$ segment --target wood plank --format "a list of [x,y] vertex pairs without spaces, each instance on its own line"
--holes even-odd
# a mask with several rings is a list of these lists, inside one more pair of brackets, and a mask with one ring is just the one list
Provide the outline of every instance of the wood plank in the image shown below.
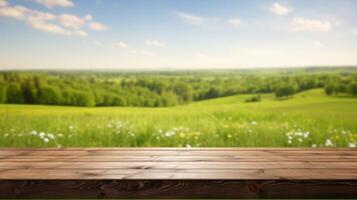
[[89,156],[96,155],[100,156],[109,155],[155,155],[159,156],[163,155],[180,156],[187,155],[191,156],[214,155],[233,155],[237,156],[239,155],[262,156],[279,156],[294,155],[298,156],[305,155],[310,155],[321,156],[325,155],[346,156],[357,156],[357,151],[346,150],[334,151],[317,150],[303,151],[291,151],[271,150],[267,150],[257,151],[259,150],[251,151],[214,151],[197,150],[191,151],[187,150],[183,151],[150,151],[152,150],[144,151],[131,151],[109,150],[105,151],[87,150],[55,151],[35,151],[19,150],[17,151],[5,150],[0,151],[0,156],[36,156],[43,155],[64,156],[68,155]]
[[281,199],[294,198],[307,198],[311,199],[324,198],[349,199],[357,196],[356,182],[348,181],[292,181],[282,180],[266,181],[262,180],[258,181],[223,180],[123,180],[119,181],[115,180],[78,180],[56,181],[37,180],[29,181],[0,181],[0,198],[4,198],[47,199],[52,199],[55,197],[58,199],[92,199],[97,198],[120,199],[159,198],[166,199],[197,198],[204,199],[208,198],[217,199],[228,198],[233,199],[242,198],[246,199],[259,198]]
[[184,148],[76,148],[0,148],[0,198],[65,198],[188,198],[295,198],[313,198],[332,197],[357,198],[357,150],[350,148],[337,149],[327,148]]
[[287,151],[314,151],[318,150],[329,151],[356,151],[355,148],[341,148],[321,147],[317,148],[303,147],[286,147],[282,148],[276,147],[194,147],[190,148],[172,147],[58,147],[20,147],[22,148],[16,147],[0,147],[0,151],[24,151],[22,150],[31,151],[89,151],[278,151],[282,150]]
[[306,161],[284,162],[263,162],[265,163],[257,162],[165,162],[161,163],[153,162],[114,162],[116,161],[108,162],[80,162],[75,161],[71,162],[0,162],[0,169],[43,169],[47,170],[66,169],[337,169],[357,169],[357,162],[340,162],[332,161],[327,163],[325,162],[318,162],[314,161],[310,162]]
[[357,180],[357,169],[344,169],[326,169],[322,170],[318,169],[112,169],[108,170],[102,169],[57,169],[53,170],[33,169],[16,169],[0,170],[0,176],[2,180],[84,180],[166,180],[170,179],[185,180]]
[[282,161],[286,162],[297,161],[317,161],[321,162],[338,161],[342,161],[357,162],[357,156],[343,156],[333,155],[315,156],[311,155],[291,156],[259,156],[241,155],[237,156],[231,155],[214,155],[210,156],[206,155],[202,156],[170,156],[162,155],[164,156],[150,155],[118,155],[112,156],[108,155],[98,156],[99,155],[85,156],[69,155],[59,156],[43,155],[41,156],[0,156],[0,162],[44,162],[71,162],[75,161],[82,162],[110,162],[114,161],[121,162],[185,162],[235,162],[239,161],[254,162],[263,162]]

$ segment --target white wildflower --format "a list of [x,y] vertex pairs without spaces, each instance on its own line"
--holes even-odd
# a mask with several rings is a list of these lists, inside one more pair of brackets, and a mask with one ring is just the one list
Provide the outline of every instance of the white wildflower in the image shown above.
[[165,134],[166,137],[171,137],[175,135],[176,133],[173,131],[167,131]]
[[46,135],[46,133],[44,132],[40,132],[39,135],[39,136],[42,140]]
[[325,147],[326,146],[328,147],[333,146],[333,144],[331,140],[330,139],[326,139],[325,143]]
[[349,143],[348,146],[350,148],[356,148],[356,144],[352,143]]
[[46,143],[50,142],[49,141],[49,139],[47,138],[43,138],[43,141]]
[[253,125],[257,125],[257,122],[256,121],[252,121],[251,124]]
[[48,132],[47,137],[51,139],[55,139],[55,135],[51,133],[49,133]]

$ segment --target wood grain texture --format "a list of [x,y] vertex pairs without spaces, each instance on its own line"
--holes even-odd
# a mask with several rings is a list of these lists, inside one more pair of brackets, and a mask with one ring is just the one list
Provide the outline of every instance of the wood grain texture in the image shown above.
[[86,180],[63,180],[59,181],[53,180],[41,180],[19,181],[9,180],[11,181],[0,181],[0,198],[35,198],[50,199],[54,198],[58,199],[69,198],[112,198],[116,199],[123,198],[161,198],[165,199],[172,198],[178,199],[183,198],[285,198],[356,198],[357,194],[357,181],[330,181],[326,180],[320,181],[299,181],[277,180],[264,181],[254,180],[247,180],[243,181],[237,180]]
[[327,198],[357,198],[357,150],[349,148],[334,149],[328,148],[188,148],[183,149],[179,148],[0,148],[0,198],[165,198]]

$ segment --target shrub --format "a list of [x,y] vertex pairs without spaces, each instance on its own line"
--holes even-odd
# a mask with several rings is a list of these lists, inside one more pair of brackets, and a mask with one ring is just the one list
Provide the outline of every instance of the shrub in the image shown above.
[[327,84],[324,89],[325,89],[325,93],[329,96],[333,95],[335,93],[336,89],[335,85],[333,84]]
[[207,99],[216,98],[220,96],[221,95],[221,91],[220,89],[216,87],[213,87],[209,89],[204,95],[202,99]]
[[347,93],[348,91],[348,86],[345,84],[341,83],[337,85],[336,89],[336,93]]
[[287,86],[281,86],[277,88],[275,92],[275,96],[279,98],[292,96],[294,93],[294,87],[290,85],[285,85]]
[[260,102],[261,100],[261,95],[256,95],[254,96],[253,96],[245,100],[245,102]]

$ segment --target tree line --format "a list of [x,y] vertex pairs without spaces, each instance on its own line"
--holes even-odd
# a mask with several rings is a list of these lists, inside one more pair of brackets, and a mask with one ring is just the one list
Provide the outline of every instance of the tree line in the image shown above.
[[[73,73],[63,72],[0,72],[0,103],[19,104],[35,104],[81,106],[91,107],[96,106],[129,106],[152,107],[162,107],[178,105],[201,100],[221,97],[239,94],[251,94],[274,93],[279,98],[291,96],[295,93],[315,88],[325,88],[326,94],[331,95],[341,93],[350,94],[356,96],[357,80],[356,74],[352,73],[314,73],[310,74],[306,73],[266,73],[240,73],[236,72],[230,73],[207,73],[203,72],[185,73],[176,73],[157,72],[137,74],[123,73],[77,72]],[[252,101],[260,100],[260,96],[256,99],[252,99]]]
[[330,96],[335,95],[344,94],[348,94],[353,96],[357,96],[357,81],[352,82],[347,83],[339,82],[333,82],[326,84],[325,88],[324,86],[325,92],[326,94]]

